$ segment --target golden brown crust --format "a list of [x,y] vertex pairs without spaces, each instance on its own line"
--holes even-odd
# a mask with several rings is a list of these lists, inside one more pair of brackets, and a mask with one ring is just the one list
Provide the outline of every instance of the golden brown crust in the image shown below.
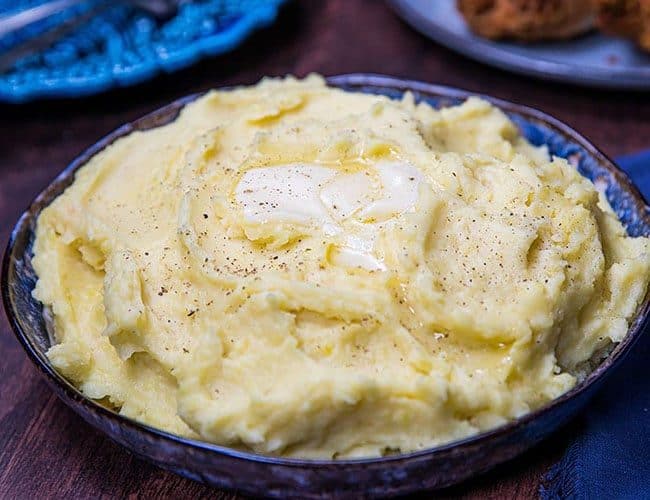
[[473,31],[482,36],[493,39],[508,38],[530,41],[548,39],[565,39],[584,33],[593,27],[595,16],[593,0],[457,0],[457,7]]
[[650,0],[595,0],[598,10],[597,24],[600,29],[607,33],[626,37],[632,39],[643,49],[650,51]]

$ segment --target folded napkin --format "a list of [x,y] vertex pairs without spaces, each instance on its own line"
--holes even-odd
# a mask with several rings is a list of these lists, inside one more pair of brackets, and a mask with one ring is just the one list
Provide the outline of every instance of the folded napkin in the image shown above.
[[[583,412],[581,418],[580,432],[569,446],[563,457],[547,474],[540,489],[540,496],[544,499],[572,498],[589,500],[598,498],[619,499],[633,499],[650,498],[650,368],[650,327],[643,334],[621,366],[606,382]],[[646,199],[650,199],[650,151],[618,158],[617,162],[621,168],[627,172]]]

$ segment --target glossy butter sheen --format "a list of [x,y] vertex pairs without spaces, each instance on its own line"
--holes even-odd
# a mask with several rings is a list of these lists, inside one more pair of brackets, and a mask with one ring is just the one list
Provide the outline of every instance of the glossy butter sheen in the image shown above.
[[[592,185],[565,162],[527,144],[502,112],[475,98],[460,106],[436,111],[407,97],[402,102],[327,89],[317,77],[304,80],[266,81],[254,88],[211,93],[186,107],[174,124],[121,139],[91,160],[78,174],[75,183],[40,215],[35,245],[36,297],[53,308],[58,343],[48,353],[54,365],[88,395],[115,407],[123,414],[179,434],[271,454],[308,457],[366,456],[429,447],[488,429],[538,407],[573,386],[594,353],[621,339],[648,285],[648,240],[629,238]],[[292,196],[264,199],[260,171],[287,181]],[[298,182],[274,169],[299,167],[324,182]],[[279,205],[271,210],[253,209],[254,202]],[[345,189],[327,189],[340,179]],[[371,256],[377,267],[365,265]]]
[[[255,168],[245,172],[236,187],[236,202],[242,207],[244,216],[249,223],[285,223],[320,227],[324,236],[347,234],[344,244],[335,249],[337,262],[345,266],[364,268],[370,270],[385,270],[385,266],[373,255],[374,235],[383,228],[378,220],[390,224],[401,214],[414,208],[417,201],[420,176],[419,171],[410,165],[394,162],[380,162],[370,167],[350,173],[340,172],[337,168],[300,164]],[[343,225],[351,221],[356,223]]]

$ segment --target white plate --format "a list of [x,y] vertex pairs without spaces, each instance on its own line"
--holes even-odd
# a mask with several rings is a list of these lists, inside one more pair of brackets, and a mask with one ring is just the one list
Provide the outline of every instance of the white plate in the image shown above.
[[473,59],[510,71],[539,78],[600,88],[650,90],[650,56],[640,50],[630,41],[601,35],[595,32],[570,40],[553,42],[523,43],[493,41],[474,35],[469,29],[455,6],[455,0],[388,0],[388,2],[405,21],[426,36],[447,47]]

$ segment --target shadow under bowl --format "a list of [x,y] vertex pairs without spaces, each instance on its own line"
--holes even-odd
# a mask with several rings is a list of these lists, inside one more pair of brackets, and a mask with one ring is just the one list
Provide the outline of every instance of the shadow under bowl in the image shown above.
[[[119,138],[137,130],[146,130],[164,125],[174,120],[184,105],[199,97],[194,95],[179,100],[120,128],[98,142],[73,161],[34,201],[18,221],[11,235],[4,258],[1,285],[5,308],[15,334],[30,358],[59,397],[85,420],[139,457],[186,477],[218,487],[260,496],[314,498],[329,496],[340,498],[385,497],[446,487],[483,472],[522,453],[552,433],[580,410],[607,376],[618,366],[640,335],[649,313],[649,297],[645,298],[626,336],[586,379],[548,405],[493,430],[442,446],[410,453],[378,458],[347,460],[307,460],[270,457],[179,437],[123,417],[86,397],[54,369],[46,355],[50,342],[41,304],[31,296],[37,278],[31,262],[36,221],[41,211],[73,182],[75,172],[93,156]],[[536,145],[546,144],[551,154],[566,158],[583,174],[604,190],[614,210],[631,236],[650,235],[650,208],[625,174],[585,138],[559,121],[531,108],[484,96],[509,115],[529,141]],[[405,91],[412,91],[417,101],[426,101],[436,107],[456,105],[472,94],[464,91],[418,82],[401,80],[377,75],[355,74],[328,78],[330,85],[350,91],[384,95],[399,99]]]

